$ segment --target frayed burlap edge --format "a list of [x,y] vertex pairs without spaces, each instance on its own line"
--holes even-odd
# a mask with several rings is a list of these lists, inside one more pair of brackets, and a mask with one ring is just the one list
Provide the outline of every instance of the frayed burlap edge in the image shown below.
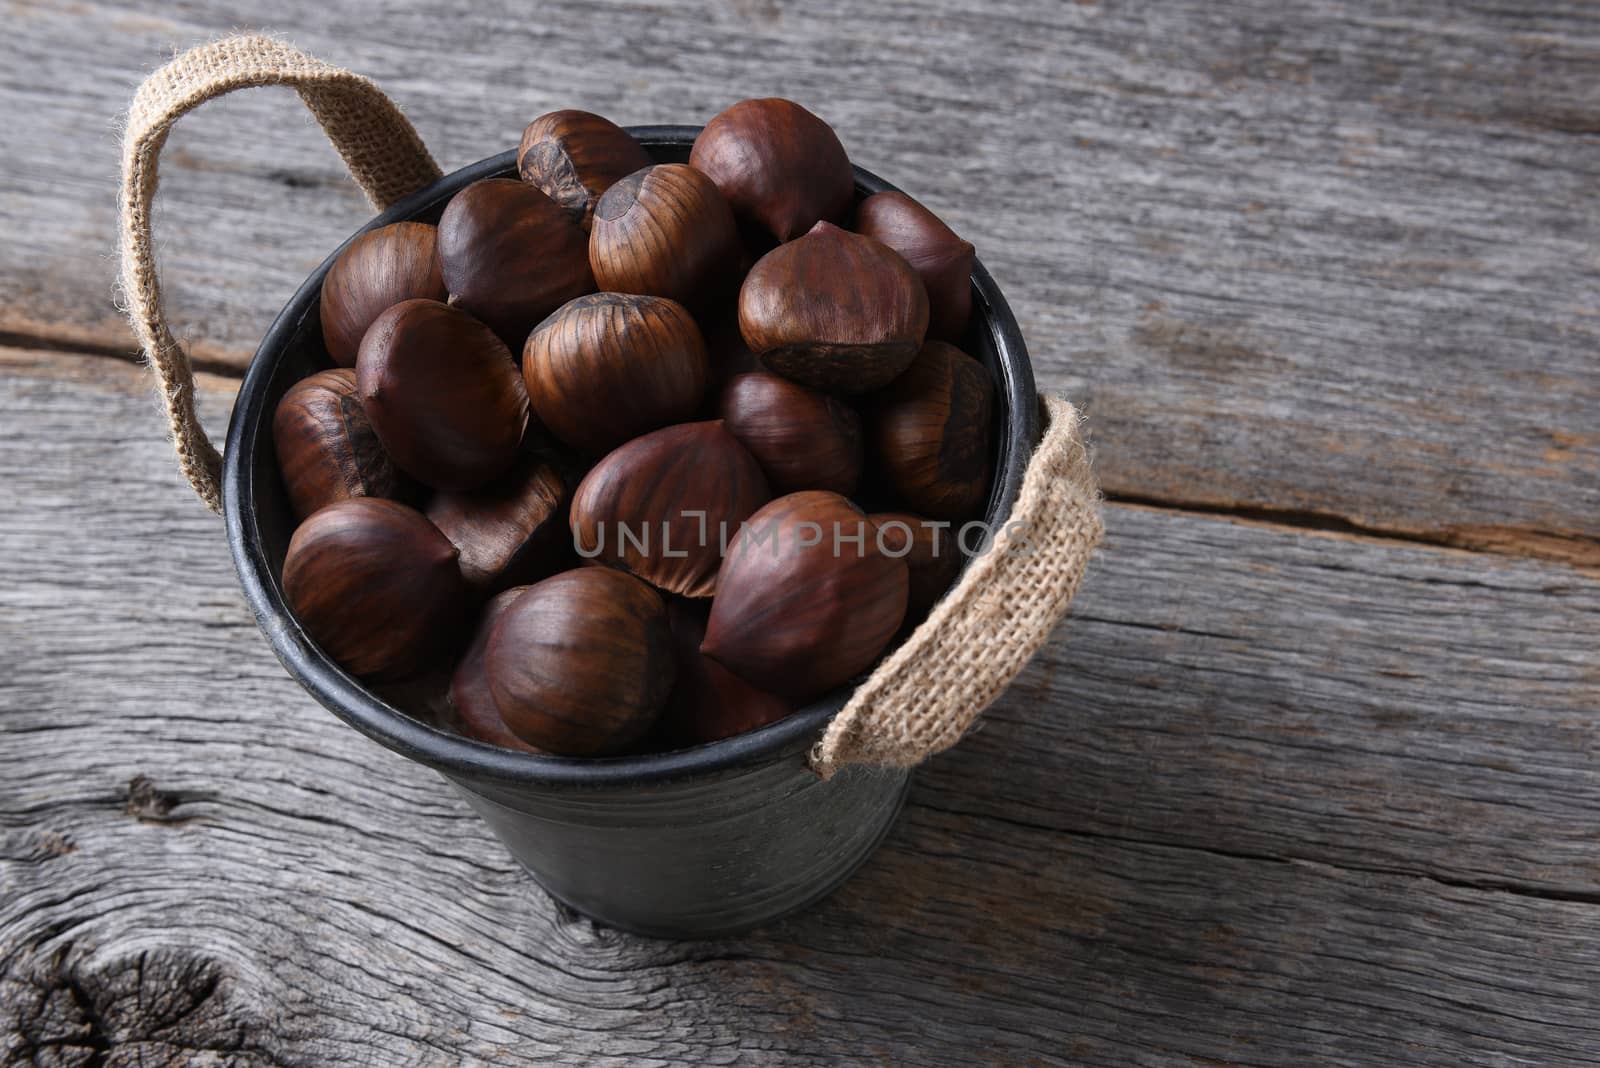
[[1017,504],[988,552],[977,558],[911,637],[875,670],[832,721],[811,756],[813,769],[825,780],[846,764],[910,767],[955,744],[1024,667],[1066,613],[1092,552],[1103,534],[1099,493],[1079,430],[1078,412],[1063,399],[1047,395],[1043,401],[1048,419],[1047,429],[1027,468]]
[[127,314],[147,360],[156,373],[181,469],[200,497],[215,512],[221,512],[220,480],[221,458],[198,421],[195,410],[193,374],[188,357],[171,332],[164,311],[152,240],[152,206],[158,183],[158,158],[171,128],[178,118],[206,101],[238,89],[270,85],[293,86],[340,153],[363,191],[378,210],[438,179],[442,174],[409,121],[372,81],[319,61],[271,37],[253,35],[232,37],[185,52],[151,75],[138,89],[129,110],[123,145],[120,242],[121,286]]

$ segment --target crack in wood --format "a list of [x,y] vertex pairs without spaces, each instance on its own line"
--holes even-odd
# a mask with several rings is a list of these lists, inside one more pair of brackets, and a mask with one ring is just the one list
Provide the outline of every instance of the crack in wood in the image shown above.
[[1246,502],[1221,502],[1153,496],[1109,488],[1103,492],[1107,503],[1165,511],[1174,511],[1328,536],[1353,538],[1376,542],[1403,543],[1419,547],[1552,561],[1567,564],[1586,572],[1600,572],[1600,539],[1569,531],[1545,531],[1534,528],[1490,525],[1458,526],[1429,530],[1413,530],[1365,524],[1341,515],[1309,509],[1280,507]]
[[962,819],[987,821],[1024,831],[1166,850],[1171,849],[1193,852],[1228,860],[1276,864],[1302,865],[1351,876],[1380,875],[1403,879],[1412,879],[1476,893],[1508,894],[1519,897],[1587,906],[1600,906],[1600,891],[1582,891],[1515,883],[1509,880],[1488,878],[1472,879],[1450,876],[1423,869],[1360,864],[1285,853],[1273,854],[1132,835],[1115,834],[1082,828],[1036,822],[990,812],[970,811],[953,806],[933,804],[918,795],[907,806]]
[[130,779],[123,805],[123,812],[141,822],[169,825],[179,825],[198,820],[198,816],[174,815],[175,810],[185,802],[198,799],[176,791],[160,789],[146,775],[140,774]]

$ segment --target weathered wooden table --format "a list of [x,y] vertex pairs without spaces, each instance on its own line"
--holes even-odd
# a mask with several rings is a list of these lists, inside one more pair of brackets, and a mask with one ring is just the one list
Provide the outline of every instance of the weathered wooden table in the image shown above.
[[[112,3],[10,5],[0,46],[0,533],[0,1060],[8,1064],[375,1064],[537,1061],[579,1064],[1600,1064],[1600,9],[1591,3],[1463,4],[918,0],[865,13],[738,0],[695,13],[647,3],[428,4],[379,16],[298,0],[252,15],[206,0],[161,17]],[[511,145],[528,117],[558,106],[585,106],[626,122],[700,121],[740,95],[790,94],[834,121],[857,160],[910,188],[970,237],[1015,304],[1043,383],[1085,405],[1107,494],[1109,537],[1069,623],[969,741],[928,767],[892,840],[847,887],[819,908],[748,937],[695,945],[648,942],[594,926],[544,898],[438,778],[365,741],[316,706],[275,663],[237,593],[220,526],[181,485],[111,292],[118,115],[140,77],[179,47],[252,25],[285,30],[307,50],[373,76],[403,103],[447,170]],[[256,338],[302,276],[368,213],[334,155],[285,89],[211,104],[171,138],[159,222],[168,295],[207,370],[202,401],[216,431]]]

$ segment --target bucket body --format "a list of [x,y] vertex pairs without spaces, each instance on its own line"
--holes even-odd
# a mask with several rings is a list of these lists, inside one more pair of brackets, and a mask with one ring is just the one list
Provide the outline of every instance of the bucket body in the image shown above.
[[[279,578],[294,522],[285,496],[271,438],[272,415],[281,396],[299,379],[328,366],[320,331],[319,289],[337,251],[304,282],[264,337],[242,384],[229,428],[223,475],[224,512],[234,560],[248,603],[282,663],[326,708],[385,747],[441,772],[542,886],[577,911],[622,929],[663,937],[713,936],[749,928],[818,900],[846,879],[887,835],[910,784],[906,769],[847,768],[825,783],[808,768],[807,754],[850,691],[833,693],[777,723],[719,743],[664,754],[585,760],[515,753],[456,736],[389,704],[335,664],[303,632],[283,601]],[[1014,320],[992,279],[978,264],[974,269],[974,329],[965,347],[988,366],[996,381],[996,467],[985,519],[996,530],[1011,511],[1040,426],[1031,368]],[[435,223],[450,197],[475,180],[515,175],[515,152],[506,152],[446,176],[379,215],[364,230],[405,219]],[[629,129],[660,163],[686,161],[696,127],[638,127]],[[894,187],[857,168],[859,196]]]
[[863,862],[889,832],[910,783],[905,769],[849,768],[825,783],[808,770],[802,753],[779,751],[773,759],[681,780],[638,783],[615,788],[529,791],[468,782],[448,775],[467,802],[546,891],[582,913],[634,933],[663,937],[707,936],[737,932],[799,909],[829,894]]

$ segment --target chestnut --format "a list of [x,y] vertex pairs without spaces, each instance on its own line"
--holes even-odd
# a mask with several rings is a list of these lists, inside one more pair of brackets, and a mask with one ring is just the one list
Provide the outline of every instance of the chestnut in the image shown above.
[[979,362],[952,345],[938,341],[927,343],[906,372],[881,395],[870,417],[872,451],[894,494],[913,510],[939,519],[958,520],[973,516],[988,497],[993,389],[989,373]]
[[879,657],[902,623],[906,612],[909,580],[906,562],[884,554],[876,543],[876,531],[864,513],[844,497],[825,491],[806,491],[777,498],[751,516],[730,544],[718,580],[702,651],[752,685],[799,703],[820,696],[864,671]]
[[929,335],[958,342],[965,332],[970,317],[972,288],[971,278],[975,255],[972,244],[960,238],[939,217],[908,195],[898,191],[886,191],[869,196],[856,207],[855,231],[875,239],[898,252],[921,277],[928,295],[930,311]]
[[536,580],[554,572],[569,560],[566,512],[571,486],[559,469],[559,461],[545,449],[526,446],[508,472],[476,491],[438,491],[428,503],[424,513],[460,551],[460,569],[469,586],[483,594]]
[[928,299],[922,282],[902,257],[881,243],[822,222],[804,236],[776,248],[756,263],[744,280],[737,303],[742,338],[770,370],[808,386],[828,391],[859,393],[883,387],[907,367],[922,344],[928,321]]
[[364,684],[378,698],[416,720],[446,730],[456,730],[457,718],[450,705],[449,688],[451,675],[447,658],[440,658],[418,674],[392,679],[365,679]]
[[770,499],[769,487],[756,459],[717,421],[674,425],[636,438],[602,458],[581,481],[572,499],[570,523],[575,547],[580,555],[623,568],[667,592],[698,598],[714,594],[722,550],[742,522]]
[[299,623],[328,655],[356,676],[393,679],[417,673],[444,651],[460,626],[466,594],[455,547],[421,513],[399,502],[371,497],[356,497],[329,505],[302,522],[291,538],[282,571],[282,593]]
[[600,198],[594,210],[588,253],[593,277],[601,290],[664,296],[685,304],[707,303],[731,288],[741,267],[743,249],[732,212],[714,184],[705,175],[685,164],[660,164],[643,168],[614,183]]
[[855,493],[862,472],[863,448],[861,421],[855,410],[839,400],[764,371],[734,376],[721,391],[717,411],[728,429],[758,460],[774,492],[781,494],[806,489],[829,490],[848,497]]
[[904,559],[909,569],[908,621],[919,621],[941,599],[960,573],[964,559],[957,546],[956,537],[949,522],[928,520],[915,514],[903,512],[872,513],[869,517],[877,529],[879,546],[886,554]]
[[343,250],[325,275],[320,294],[320,315],[324,344],[335,365],[353,368],[361,340],[373,320],[388,307],[405,300],[420,298],[444,301],[447,296],[437,252],[437,228],[420,222],[398,222],[356,235]]
[[492,330],[458,308],[430,300],[410,300],[392,307],[377,318],[362,341],[356,371],[363,406],[380,440],[399,468],[437,489],[470,489],[483,485],[507,469],[516,456],[528,417],[528,403],[523,381],[510,353]]
[[412,482],[396,468],[382,446],[362,406],[353,369],[341,368],[315,373],[292,386],[281,399],[274,413],[273,434],[275,449],[291,509],[298,520],[335,501],[362,496],[402,498],[411,496]]
[[706,744],[753,730],[785,718],[793,710],[789,703],[778,696],[759,691],[699,651],[706,625],[706,609],[697,602],[674,600],[668,606],[668,616],[677,664],[676,681],[659,727],[663,742],[670,746],[689,746]]
[[536,753],[541,751],[521,739],[507,727],[489,689],[486,663],[488,639],[494,625],[502,614],[528,587],[519,586],[501,592],[491,599],[483,609],[472,639],[457,665],[449,683],[449,703],[462,733],[471,738],[508,749]]
[[595,288],[588,264],[587,236],[568,214],[536,187],[513,179],[483,179],[468,186],[452,198],[440,218],[438,244],[443,276],[453,303],[489,325],[515,351],[519,351],[531,328],[562,304]]
[[486,657],[489,691],[506,725],[524,741],[547,752],[571,756],[595,756],[618,751],[645,734],[657,720],[671,690],[676,670],[664,604],[659,594],[635,577],[610,568],[590,567],[564,572],[530,586],[505,609],[489,635]]
[[807,232],[818,220],[843,221],[854,196],[854,172],[844,149],[831,126],[801,106],[787,99],[770,98],[740,101],[711,119],[696,138],[688,163],[714,181],[736,213],[758,222],[783,243]]
[[531,333],[524,348],[523,373],[530,404],[544,426],[564,443],[589,455],[599,455],[643,433],[692,417],[701,403],[707,376],[707,358],[704,343],[694,319],[679,303],[662,297],[600,292],[575,299],[562,306]]
[[540,189],[586,232],[590,227],[595,203],[612,184],[651,163],[651,157],[631,135],[611,121],[590,112],[569,109],[551,112],[534,119],[523,131],[517,158],[520,179]]

